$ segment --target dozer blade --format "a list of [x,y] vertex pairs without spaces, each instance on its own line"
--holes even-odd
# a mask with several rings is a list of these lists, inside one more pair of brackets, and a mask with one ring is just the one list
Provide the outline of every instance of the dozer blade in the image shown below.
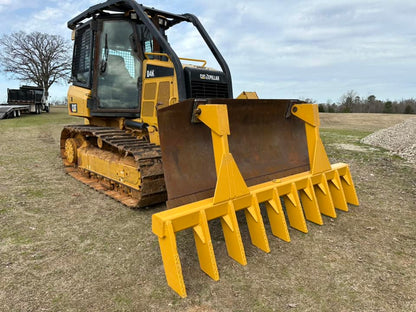
[[[230,151],[236,161],[242,175],[248,186],[302,172],[309,170],[309,163],[304,122],[293,116],[286,118],[287,109],[296,102],[288,100],[242,100],[222,99],[220,103],[227,106],[229,122],[231,133],[229,140]],[[208,100],[204,102],[189,100],[162,109],[158,113],[163,164],[168,195],[167,207],[170,208],[213,196],[217,179],[211,131],[203,122],[192,123],[191,118],[196,105],[202,104],[218,103],[218,100]]]
[[306,220],[319,224],[323,223],[321,213],[336,218],[335,208],[348,211],[348,203],[358,205],[358,200],[348,166],[344,164],[330,164],[319,134],[319,119],[317,105],[305,104],[295,100],[247,100],[215,99],[211,100],[189,100],[158,110],[158,120],[165,179],[168,195],[168,210],[153,215],[152,222],[153,232],[158,236],[167,282],[180,296],[185,297],[186,291],[176,241],[176,232],[192,228],[201,269],[213,279],[218,280],[219,276],[207,221],[220,219],[229,256],[244,266],[247,262],[236,216],[237,211],[244,210],[252,244],[266,252],[270,251],[269,245],[262,217],[260,204],[264,203],[272,233],[285,241],[290,241],[285,212],[290,226],[307,234]]

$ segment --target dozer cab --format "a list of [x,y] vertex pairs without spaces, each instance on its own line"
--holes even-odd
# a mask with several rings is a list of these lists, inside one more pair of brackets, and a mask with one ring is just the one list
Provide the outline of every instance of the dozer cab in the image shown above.
[[[201,269],[215,280],[219,279],[208,222],[220,218],[228,254],[243,266],[247,262],[236,216],[237,211],[244,210],[252,243],[265,252],[270,251],[261,210],[266,210],[273,235],[290,242],[287,220],[291,227],[307,233],[306,220],[319,224],[323,223],[321,214],[336,218],[335,208],[348,211],[348,204],[358,205],[358,200],[348,166],[342,163],[331,165],[319,135],[319,119],[317,105],[291,99],[269,100],[258,99],[254,92],[243,92],[234,100],[230,71],[223,57],[197,18],[190,14],[174,14],[143,6],[132,0],[111,0],[93,6],[68,22],[68,27],[73,30],[74,49],[73,53],[72,82],[68,92],[68,109],[70,115],[84,117],[84,124],[64,127],[61,136],[61,153],[66,170],[70,175],[130,207],[137,208],[146,207],[166,201],[167,209],[152,216],[152,229],[158,238],[168,284],[182,297],[187,296],[176,241],[176,232],[192,228]],[[182,23],[192,23],[209,49],[220,68],[214,69],[205,66],[206,61],[179,57],[168,42],[167,32]]]

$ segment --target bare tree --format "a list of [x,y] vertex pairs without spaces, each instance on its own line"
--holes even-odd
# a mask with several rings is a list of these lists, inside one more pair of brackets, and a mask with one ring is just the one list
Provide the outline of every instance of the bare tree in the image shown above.
[[60,36],[37,32],[27,33],[20,31],[9,35],[5,35],[1,38],[0,45],[0,56],[2,61],[0,65],[3,71],[9,74],[14,78],[21,81],[30,82],[44,88],[46,97],[50,87],[56,82],[68,80],[71,67],[71,59],[70,54],[71,48],[71,44]]
[[341,112],[351,113],[353,110],[354,100],[356,99],[357,95],[357,93],[353,90],[348,91],[348,92],[341,96],[340,100],[341,104]]
[[371,113],[375,113],[376,111],[376,96],[374,95],[370,95],[370,97],[369,95],[367,99],[368,107],[368,112]]

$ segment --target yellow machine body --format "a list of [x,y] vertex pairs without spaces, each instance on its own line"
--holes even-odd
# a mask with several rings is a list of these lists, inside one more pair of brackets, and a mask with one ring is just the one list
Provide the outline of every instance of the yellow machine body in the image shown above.
[[[60,144],[63,161],[68,174],[99,191],[104,193],[132,208],[146,207],[167,201],[167,209],[152,216],[152,230],[158,238],[168,285],[182,297],[187,296],[176,241],[176,232],[192,228],[201,269],[216,281],[219,277],[208,221],[220,218],[228,255],[244,266],[247,262],[235,212],[244,210],[252,243],[266,253],[270,250],[261,211],[266,210],[273,235],[289,243],[290,239],[285,213],[290,226],[304,233],[308,232],[306,220],[323,225],[321,214],[336,218],[336,208],[347,212],[348,204],[359,205],[348,165],[342,163],[331,165],[329,161],[319,134],[319,119],[317,105],[286,99],[266,100],[258,99],[256,92],[243,92],[234,100],[230,69],[198,19],[191,14],[174,14],[141,5],[132,0],[116,0],[94,5],[68,22],[68,27],[73,30],[74,47],[72,77],[73,83],[68,92],[68,114],[84,118],[84,124],[67,126],[62,130]],[[167,31],[183,22],[194,25],[222,70],[206,67],[206,62],[198,59],[179,58],[167,40]],[[186,62],[201,63],[197,66]]]
[[87,105],[88,100],[91,96],[91,90],[77,86],[71,85],[68,90],[68,96],[67,94],[68,104],[68,114],[74,116],[83,117],[87,118],[91,117],[90,111]]

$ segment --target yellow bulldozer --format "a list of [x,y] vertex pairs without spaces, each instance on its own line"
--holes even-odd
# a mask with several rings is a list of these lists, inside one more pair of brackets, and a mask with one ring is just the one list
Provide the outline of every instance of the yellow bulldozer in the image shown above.
[[[273,235],[290,242],[287,222],[298,231],[307,232],[306,220],[319,224],[323,223],[321,214],[336,218],[335,208],[348,211],[348,204],[359,205],[348,164],[330,164],[319,134],[319,119],[317,105],[296,100],[278,99],[268,100],[258,98],[255,92],[243,92],[234,100],[230,70],[221,54],[199,20],[193,14],[174,14],[141,5],[132,0],[111,0],[91,7],[68,22],[74,42],[71,85],[68,92],[68,110],[70,115],[84,117],[84,124],[63,127],[61,138],[61,153],[67,173],[86,184],[132,208],[148,207],[166,201],[167,209],[152,216],[152,230],[158,238],[168,284],[182,297],[187,296],[176,241],[176,232],[192,228],[201,269],[216,281],[219,277],[208,222],[220,218],[228,255],[244,266],[247,262],[236,216],[237,211],[244,210],[252,244],[266,252],[270,252],[263,216],[267,216]],[[221,69],[206,68],[206,61],[179,57],[168,42],[167,33],[182,23],[190,23],[198,32]]]

